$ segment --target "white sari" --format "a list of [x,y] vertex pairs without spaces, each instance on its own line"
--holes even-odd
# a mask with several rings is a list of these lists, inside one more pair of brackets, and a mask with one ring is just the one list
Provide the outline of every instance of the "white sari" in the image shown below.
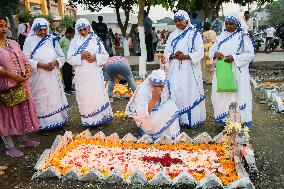
[[133,117],[137,125],[137,126],[141,128],[141,134],[147,134],[155,140],[161,136],[165,135],[173,139],[180,133],[180,128],[178,120],[179,113],[178,108],[173,100],[170,96],[170,91],[168,84],[166,84],[162,92],[160,102],[158,102],[150,113],[148,111],[148,104],[152,97],[151,86],[149,82],[148,77],[135,91],[133,95],[127,105],[126,110],[126,114],[131,117]]
[[[237,82],[237,92],[225,92],[217,93],[217,86],[216,71],[213,76],[212,87],[212,92],[211,99],[213,104],[214,110],[214,115],[215,123],[220,124],[224,123],[229,111],[229,105],[233,102],[237,102],[240,108],[241,121],[245,123],[248,126],[252,125],[252,95],[250,83],[249,64],[254,58],[254,50],[253,45],[248,35],[242,31],[238,32],[232,36],[232,33],[225,31],[223,31],[217,38],[216,42],[214,43],[209,52],[210,58],[213,58],[216,51],[221,52],[224,56],[231,55],[233,56],[234,60],[232,64],[233,72]],[[220,48],[218,47],[221,42]]]
[[[75,74],[74,81],[75,79],[76,98],[81,116],[82,126],[95,126],[107,123],[108,122],[113,119],[113,115],[112,110],[107,93],[106,92],[105,83],[102,68],[101,66],[107,62],[109,56],[105,49],[103,44],[98,38],[95,34],[90,33],[87,37],[83,37],[80,35],[76,35],[72,40],[67,55],[68,59],[68,63],[74,66]],[[79,48],[88,38],[89,40],[84,50],[90,52],[90,54],[96,56],[96,61],[90,63],[85,60],[81,60],[81,53],[77,53]],[[91,39],[89,35],[93,35]]]
[[[169,62],[169,67],[168,76],[172,91],[177,105],[181,112],[180,115],[180,120],[181,126],[186,126],[192,128],[194,128],[205,121],[206,117],[205,100],[202,77],[200,61],[204,55],[204,50],[203,41],[199,32],[189,26],[183,30],[177,29],[170,35],[166,45],[165,51],[165,55]],[[187,55],[191,56],[191,60],[186,60],[180,61],[176,59],[168,60],[171,54],[176,52],[180,51]]]
[[[68,112],[67,114],[68,103],[64,91],[59,70],[65,62],[64,54],[55,36],[50,35],[46,40],[45,43],[34,51],[37,45],[42,39],[42,38],[32,33],[26,40],[24,44],[23,50],[26,56],[28,57],[33,69],[33,74],[29,81],[31,88],[34,102],[39,120],[39,126],[41,130],[49,130],[55,128],[60,127],[66,123],[68,119]],[[59,64],[59,68],[54,69],[51,71],[46,71],[46,70],[37,68],[37,63],[47,64],[55,60],[57,60]]]

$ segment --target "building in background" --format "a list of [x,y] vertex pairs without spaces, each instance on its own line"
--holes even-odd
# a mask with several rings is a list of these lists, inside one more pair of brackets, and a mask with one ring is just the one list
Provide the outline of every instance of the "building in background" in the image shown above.
[[22,0],[22,7],[19,8],[23,11],[26,10],[31,12],[32,15],[48,15],[49,13],[53,16],[54,20],[60,20],[66,15],[71,17],[76,18],[77,14],[77,9],[63,3],[63,0]]
[[[89,22],[92,23],[92,21],[98,22],[98,16],[103,16],[103,23],[106,23],[108,28],[112,28],[114,34],[115,33],[121,33],[121,31],[118,24],[116,13],[102,13],[98,14],[92,14],[78,15],[77,18],[84,18],[88,19]],[[137,16],[130,14],[129,17],[129,22],[127,30],[127,33],[129,33],[132,25],[138,23],[138,19]],[[119,16],[121,16],[122,23],[124,24],[125,20],[125,16],[123,13]]]

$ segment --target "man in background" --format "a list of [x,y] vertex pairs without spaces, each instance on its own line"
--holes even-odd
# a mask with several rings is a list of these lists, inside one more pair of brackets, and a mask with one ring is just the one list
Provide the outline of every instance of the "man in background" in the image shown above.
[[244,19],[247,25],[249,34],[251,38],[253,35],[253,20],[254,19],[250,18],[250,12],[249,11],[245,11],[244,14]]
[[222,32],[222,28],[223,28],[222,22],[218,17],[218,13],[217,11],[213,11],[211,17],[211,29],[215,31],[216,33],[216,35],[218,35]]
[[152,21],[148,16],[148,14],[145,10],[144,15],[144,27],[145,37],[145,41],[147,53],[147,60],[145,61],[149,62],[153,62],[154,60],[153,44],[152,29]]
[[[64,86],[65,86],[64,90],[66,95],[72,95],[72,92],[76,92],[75,91],[72,87],[72,66],[66,62],[65,62],[63,66],[62,67],[62,71]],[[75,32],[74,28],[70,27],[66,29],[66,32],[64,36],[60,39],[59,43],[63,51],[65,56],[65,60],[67,60],[67,54],[70,44],[71,40],[74,36]]]
[[106,24],[104,23],[103,22],[103,16],[98,16],[98,23],[95,24],[95,29],[97,33],[98,37],[99,36],[103,42],[104,46],[106,46],[106,40],[108,29]]

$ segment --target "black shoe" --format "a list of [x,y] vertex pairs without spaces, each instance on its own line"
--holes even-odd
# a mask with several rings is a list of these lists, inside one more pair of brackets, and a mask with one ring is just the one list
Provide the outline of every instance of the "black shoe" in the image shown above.
[[77,92],[76,91],[75,89],[71,87],[69,90],[69,91],[73,92]]
[[69,96],[74,94],[70,91],[65,91],[65,95]]

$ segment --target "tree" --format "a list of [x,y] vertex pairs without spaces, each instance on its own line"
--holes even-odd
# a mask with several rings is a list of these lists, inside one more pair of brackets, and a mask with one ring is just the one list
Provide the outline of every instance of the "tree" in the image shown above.
[[267,9],[269,14],[269,18],[268,20],[269,24],[273,25],[284,24],[284,0],[278,0],[280,1],[275,1],[271,3],[266,6]]
[[10,24],[10,28],[13,38],[16,38],[17,33],[15,23],[13,17],[13,15],[17,14],[19,11],[20,4],[20,0],[0,0],[0,14],[4,16],[8,17],[9,22]]
[[[133,8],[133,6],[137,4],[137,0],[115,0],[111,1],[103,0],[105,1],[99,0],[69,0],[69,3],[74,6],[75,5],[80,4],[84,4],[86,8],[92,11],[100,11],[102,7],[104,7],[108,6],[115,9],[116,14],[118,23],[119,26],[123,35],[126,34],[127,28],[129,21],[129,15]],[[126,18],[124,24],[122,22],[119,10],[121,9],[124,11],[125,17]]]
[[139,9],[138,20],[138,27],[139,37],[140,41],[141,55],[139,58],[139,76],[143,78],[144,79],[147,73],[146,68],[146,55],[147,57],[145,40],[144,25],[144,15],[145,1],[143,0],[138,0]]
[[60,23],[59,24],[60,28],[62,29],[70,27],[72,27],[74,22],[75,21],[72,17],[68,16],[65,15],[62,19]]

